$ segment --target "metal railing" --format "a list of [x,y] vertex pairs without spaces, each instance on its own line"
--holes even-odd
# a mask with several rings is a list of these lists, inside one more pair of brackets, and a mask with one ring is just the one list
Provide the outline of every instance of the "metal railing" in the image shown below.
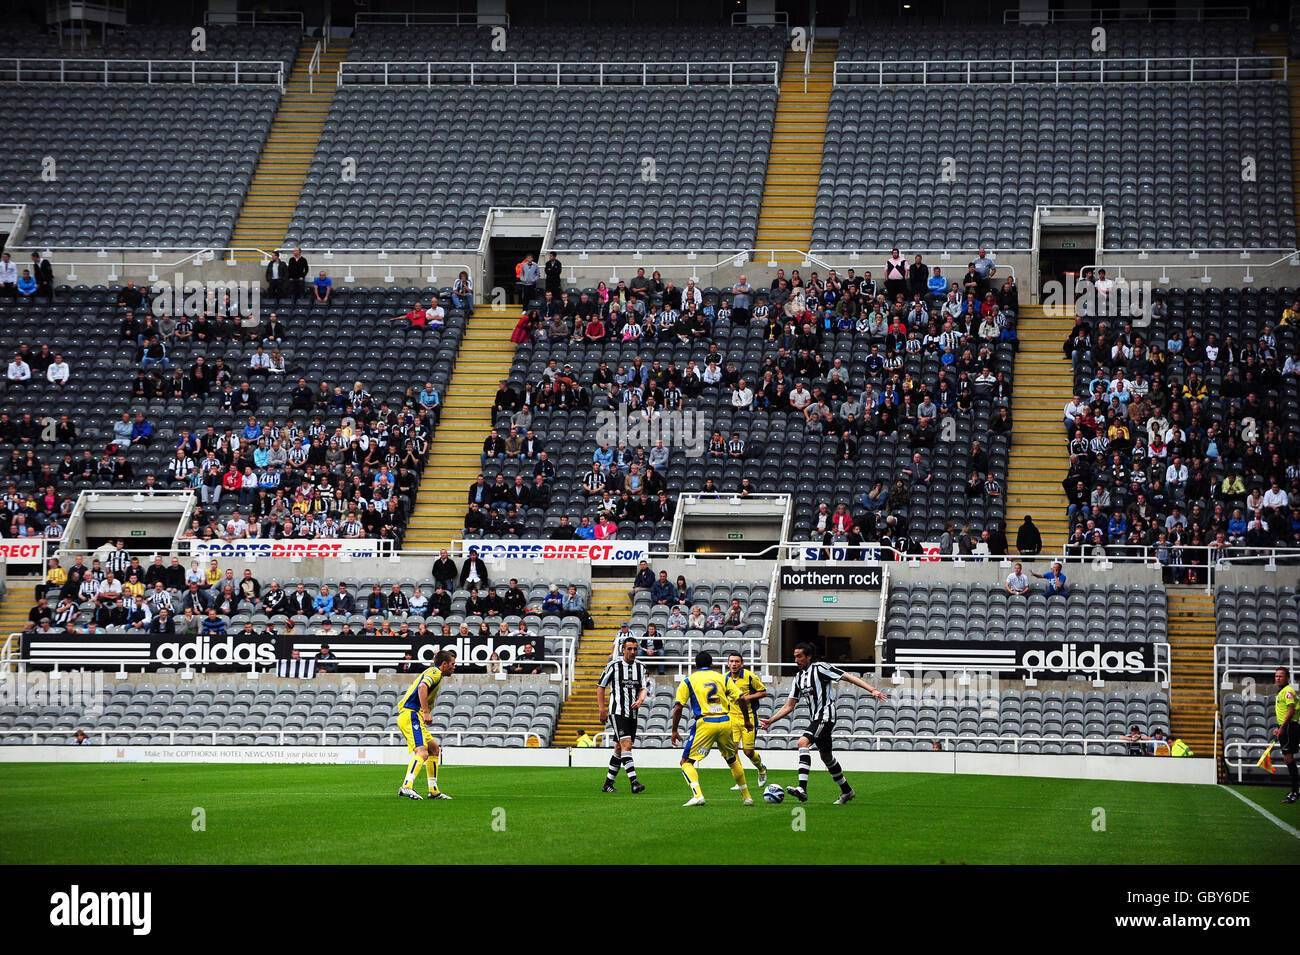
[[1066,10],[1048,9],[1025,11],[1020,8],[1008,8],[1003,11],[1003,24],[1040,25],[1044,23],[1063,23],[1150,22],[1157,23],[1250,20],[1250,10],[1249,6],[1228,6],[1210,7],[1180,6],[1164,8],[1111,7],[1082,11],[1076,8]]
[[355,23],[358,30],[364,25],[386,25],[409,26],[430,25],[453,26],[510,26],[510,16],[506,13],[493,14],[487,13],[392,13],[360,12],[355,15]]
[[1173,57],[1065,59],[887,60],[837,61],[834,66],[834,86],[951,85],[1049,83],[1055,85],[1073,83],[1172,83],[1286,81],[1288,58],[1277,56],[1248,56],[1244,57]]
[[681,86],[757,84],[775,86],[779,85],[779,65],[777,61],[672,62],[666,61],[644,62],[474,61],[344,61],[338,68],[337,85],[466,85],[510,86],[529,85],[568,86]]
[[[1239,277],[1243,284],[1254,284],[1253,269],[1263,270],[1284,265],[1300,266],[1300,250],[1264,248],[1215,250],[1211,249],[1112,249],[1107,247],[1100,251],[1109,256],[1128,256],[1137,261],[1091,263],[1089,267],[1095,269],[1104,268],[1118,280],[1127,272],[1153,275],[1158,272],[1160,285],[1171,284],[1170,273],[1188,273],[1191,277],[1199,273],[1199,282],[1203,285],[1215,284],[1216,279],[1210,271],[1230,273],[1216,280],[1228,283]],[[1190,264],[1146,264],[1142,262],[1152,255],[1187,255]],[[1236,254],[1236,261],[1200,263],[1200,255]],[[1252,255],[1276,255],[1280,257],[1258,263],[1250,262]]]
[[[155,728],[89,729],[85,731],[88,739],[98,739],[98,745],[107,745],[110,738],[138,736],[167,736],[167,744],[141,743],[120,743],[115,745],[222,746],[256,746],[256,743],[218,743],[218,736],[255,737],[274,735],[278,746],[299,745],[339,746],[343,737],[380,737],[380,745],[402,745],[405,739],[399,730],[373,728],[310,730],[231,728]],[[552,730],[542,726],[528,731],[480,729],[450,730],[431,726],[430,730],[441,745],[461,745],[466,737],[503,737],[508,747],[528,747],[530,739],[538,741],[533,746],[549,746]],[[75,730],[0,728],[0,735],[14,735],[31,737],[31,745],[39,745],[43,736],[65,743]],[[177,735],[189,737],[210,737],[212,742],[176,744]]]
[[315,43],[312,55],[309,61],[307,69],[309,84],[309,92],[314,92],[314,86],[316,74],[320,72],[321,59],[324,45],[329,41],[322,39]]
[[[109,646],[91,656],[68,658],[37,658],[10,654],[1,661],[3,666],[23,673],[32,668],[56,674],[79,671],[85,667],[115,673],[123,679],[132,672],[157,672],[160,667],[169,667],[181,673],[207,673],[209,665],[161,664],[150,659],[148,650],[128,651]],[[368,681],[393,672],[402,661],[390,657],[372,658],[353,655],[336,661],[337,673],[357,673]],[[528,660],[527,665],[555,675],[550,677],[551,681],[560,683],[566,694],[571,690],[573,650],[571,645],[560,654],[561,659]],[[222,673],[243,673],[276,676],[276,663],[261,665],[254,662],[247,664],[220,664]],[[125,631],[100,631],[99,635],[110,641],[132,636]],[[288,635],[293,638],[316,639],[318,632],[307,629],[304,633]],[[518,661],[500,660],[502,670],[507,671]],[[547,639],[563,642],[575,643],[573,637],[556,637]],[[339,642],[339,632],[332,631],[323,635]],[[465,666],[486,667],[487,662],[473,661]],[[6,650],[10,641],[22,636],[13,633],[6,642]],[[181,641],[189,638],[179,634],[174,637]],[[146,639],[151,635],[144,633],[137,638]],[[199,641],[199,634],[191,638]]]
[[240,11],[204,11],[203,25],[224,26],[246,26],[295,25],[301,34],[305,29],[304,15],[301,11],[285,10],[254,10]]
[[28,58],[0,57],[0,81],[30,83],[93,83],[106,85],[117,83],[170,84],[197,84],[272,85],[284,90],[284,66],[280,61],[262,60],[101,59],[69,58]]
[[731,26],[778,27],[784,27],[788,33],[789,27],[789,14],[783,11],[778,11],[770,13],[749,13],[741,11],[731,13]]
[[[1233,677],[1250,677],[1263,673],[1271,675],[1275,668],[1285,666],[1292,674],[1300,660],[1300,646],[1288,645],[1234,644],[1216,643],[1214,647],[1214,673],[1215,687],[1219,690],[1233,690]],[[1252,651],[1260,655],[1261,663],[1248,663],[1230,660],[1234,651]]]
[[[1011,743],[1011,753],[1019,754],[1024,743],[1069,745],[1082,744],[1084,756],[1105,756],[1104,747],[1111,744],[1123,744],[1120,737],[1073,737],[1019,736],[1010,734],[937,732],[933,733],[867,733],[836,731],[836,745],[842,753],[846,748],[845,743],[872,742],[871,751],[879,751],[881,742],[909,741],[932,744],[939,741],[943,751],[952,752],[958,743],[993,744]],[[774,743],[794,744],[802,734],[800,730],[771,728],[762,732],[769,748]],[[667,730],[656,731],[638,728],[637,739],[671,739],[671,732]],[[608,731],[603,731],[594,737],[596,745],[604,745],[608,739]],[[679,734],[684,738],[689,731]]]
[[[1236,780],[1239,784],[1244,780],[1245,772],[1257,766],[1258,761],[1273,740],[1228,740],[1224,737],[1223,742],[1223,758],[1225,767],[1230,771],[1236,771]],[[1232,754],[1246,754],[1236,756]]]

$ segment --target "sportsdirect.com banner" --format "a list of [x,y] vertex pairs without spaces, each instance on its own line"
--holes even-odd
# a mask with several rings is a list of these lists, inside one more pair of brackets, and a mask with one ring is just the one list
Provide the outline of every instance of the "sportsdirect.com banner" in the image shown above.
[[1100,672],[1100,679],[1114,680],[1142,678],[1154,679],[1154,645],[1143,643],[1014,642],[902,640],[886,640],[885,663],[906,670],[997,672],[1010,675],[1029,672],[1051,678],[1073,675],[1095,676]]
[[[97,669],[180,667],[205,668],[211,670],[274,669],[277,659],[286,658],[296,648],[302,657],[315,657],[323,643],[328,643],[340,670],[352,670],[371,666],[396,667],[403,663],[405,653],[412,652],[414,664],[429,666],[443,645],[441,641],[413,639],[409,641],[386,638],[352,636],[345,641],[336,636],[318,634],[273,638],[260,634],[249,640],[235,634],[220,638],[106,634],[96,638],[71,639],[61,634],[45,637],[33,635],[24,638],[24,648],[34,667],[58,665]],[[459,666],[483,666],[495,652],[504,664],[514,660],[526,641],[513,639],[480,638],[476,636],[466,639],[455,638],[445,645],[456,652]]]
[[284,540],[190,541],[191,557],[206,559],[231,559],[247,557],[279,558],[298,557],[310,558],[347,556],[357,558],[385,556],[392,552],[392,542],[375,539],[328,539],[324,540]]
[[548,559],[588,560],[594,565],[635,565],[644,559],[649,559],[649,542],[622,540],[592,541],[526,541],[514,539],[463,540],[459,557],[466,557],[470,548],[477,549],[482,559],[531,559],[537,557]]

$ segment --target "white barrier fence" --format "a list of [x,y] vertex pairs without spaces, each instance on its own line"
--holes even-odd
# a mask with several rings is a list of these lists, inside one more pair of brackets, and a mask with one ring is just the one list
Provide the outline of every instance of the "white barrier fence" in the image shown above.
[[670,61],[643,62],[483,61],[350,61],[339,64],[336,85],[427,86],[441,85],[502,86],[540,85],[555,86],[694,86],[779,85],[780,69],[777,61],[674,62]]
[[1046,83],[1056,85],[1067,83],[1105,84],[1126,83],[1181,83],[1270,81],[1287,79],[1288,60],[1281,56],[1251,56],[1241,57],[1098,58],[1086,59],[893,60],[837,61],[834,67],[834,86],[911,86]]
[[130,59],[37,58],[0,57],[0,81],[28,83],[90,83],[106,85],[121,83],[164,84],[222,84],[284,87],[284,64],[278,61]]

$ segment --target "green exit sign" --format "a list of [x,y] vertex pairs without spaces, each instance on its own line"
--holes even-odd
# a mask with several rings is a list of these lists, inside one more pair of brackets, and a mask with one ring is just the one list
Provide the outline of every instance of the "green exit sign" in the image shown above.
[[1066,249],[1073,249],[1077,247],[1077,243],[1074,241],[1062,241],[1061,248]]
[[142,537],[147,536],[146,530],[142,529],[133,529],[130,536],[135,537]]
[[744,536],[742,532],[730,532],[726,535],[728,540],[743,540]]
[[825,595],[821,598],[824,604],[836,604],[838,601],[838,595]]

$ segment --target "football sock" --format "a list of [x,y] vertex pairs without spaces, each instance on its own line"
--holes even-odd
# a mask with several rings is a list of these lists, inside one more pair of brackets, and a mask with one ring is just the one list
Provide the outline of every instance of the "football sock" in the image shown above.
[[760,772],[765,772],[765,768],[760,754],[756,750],[753,755],[747,756],[753,766]]
[[700,788],[698,772],[693,763],[687,763],[682,766],[682,771],[688,783],[693,797],[702,798],[702,793]]
[[734,780],[740,786],[742,799],[747,799],[751,798],[747,785],[746,776],[739,758],[737,758],[728,765]]
[[408,766],[403,785],[403,788],[410,788],[413,783],[421,765],[421,760],[417,757],[413,756]]
[[844,793],[849,792],[851,788],[844,777],[841,767],[837,760],[832,757],[825,765],[832,778]]
[[428,783],[430,793],[438,791],[438,783],[437,779],[439,759],[438,757],[431,755],[425,761],[425,765]]
[[630,752],[624,754],[621,758],[623,767],[630,782],[636,783],[637,779],[637,775],[632,756]]
[[622,765],[619,753],[615,752],[610,759],[608,767],[606,782],[612,784],[615,780]]
[[800,748],[798,756],[798,786],[806,790],[810,772],[811,760],[811,754],[808,748]]
[[1291,789],[1292,793],[1300,791],[1300,768],[1294,760],[1286,764],[1288,768],[1291,784]]

